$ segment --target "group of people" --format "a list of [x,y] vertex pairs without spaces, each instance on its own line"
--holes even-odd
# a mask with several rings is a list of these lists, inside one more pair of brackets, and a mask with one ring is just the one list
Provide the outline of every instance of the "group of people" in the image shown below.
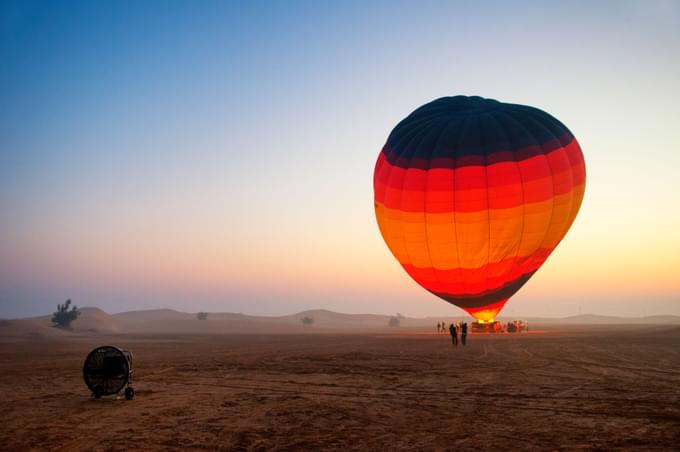
[[[460,332],[460,341],[464,347],[467,341],[468,326],[467,322],[455,322],[448,325],[448,330],[451,336],[453,346],[457,346],[459,341],[458,337]],[[437,322],[437,332],[442,333],[446,332],[447,328],[445,322]]]
[[529,331],[528,321],[516,320],[509,322],[494,322],[494,332],[499,333],[521,333],[522,331],[527,332]]

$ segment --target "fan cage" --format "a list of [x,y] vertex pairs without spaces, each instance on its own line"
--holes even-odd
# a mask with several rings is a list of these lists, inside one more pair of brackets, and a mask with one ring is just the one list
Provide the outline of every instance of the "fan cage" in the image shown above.
[[85,361],[83,367],[83,377],[87,386],[95,397],[117,394],[130,384],[132,379],[132,355],[129,351],[113,346],[103,346],[95,349],[90,352]]

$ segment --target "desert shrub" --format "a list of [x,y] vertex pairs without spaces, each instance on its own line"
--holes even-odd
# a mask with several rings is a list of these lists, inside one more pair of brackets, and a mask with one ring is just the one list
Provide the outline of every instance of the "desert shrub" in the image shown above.
[[314,318],[309,316],[305,316],[301,318],[301,320],[302,324],[308,326],[313,324],[314,322]]
[[397,316],[391,316],[388,322],[388,326],[393,327],[399,327],[400,325],[400,318]]
[[197,319],[200,320],[207,320],[208,316],[208,313],[204,312],[198,312],[196,315]]
[[[71,300],[69,299],[63,304],[58,304],[58,308],[56,312],[53,313],[52,322],[56,327],[65,328],[69,328],[72,321],[76,320],[80,313],[75,305],[71,306]],[[69,306],[71,308],[69,311]]]

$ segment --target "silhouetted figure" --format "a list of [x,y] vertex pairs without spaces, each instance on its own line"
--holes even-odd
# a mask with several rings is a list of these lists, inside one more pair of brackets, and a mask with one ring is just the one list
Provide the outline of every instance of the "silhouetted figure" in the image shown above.
[[467,332],[468,326],[467,322],[463,322],[461,326],[461,341],[463,346],[467,345],[466,344]]
[[451,335],[452,339],[452,344],[455,346],[459,345],[458,344],[458,334],[457,329],[454,323],[451,323],[449,327],[449,331]]
[[441,331],[441,325],[439,321],[437,324],[437,333],[440,333]]
[[445,323],[443,320],[441,323],[441,333],[445,333],[446,332],[446,328]]

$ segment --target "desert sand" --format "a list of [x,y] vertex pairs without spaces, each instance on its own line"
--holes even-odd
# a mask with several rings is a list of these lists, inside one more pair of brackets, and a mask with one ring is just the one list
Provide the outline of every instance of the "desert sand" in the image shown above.
[[[680,327],[672,325],[548,326],[524,334],[471,335],[467,347],[452,348],[449,337],[416,327],[367,331],[305,332],[242,334],[210,334],[163,334],[41,330],[40,320],[32,320],[30,333],[22,322],[5,322],[0,337],[0,450],[304,450],[325,449],[378,450],[602,449],[640,449],[677,450],[680,444]],[[93,347],[106,344],[118,345],[134,352],[134,401],[112,397],[92,401],[80,375],[84,358]]]

